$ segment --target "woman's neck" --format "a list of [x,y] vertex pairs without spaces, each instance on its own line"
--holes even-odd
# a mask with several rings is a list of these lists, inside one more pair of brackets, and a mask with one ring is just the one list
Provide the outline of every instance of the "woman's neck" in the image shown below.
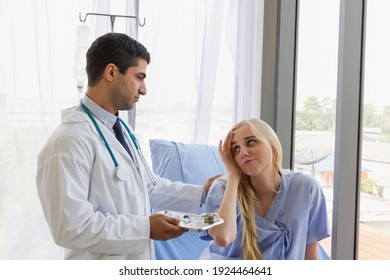
[[272,172],[272,175],[260,176],[253,177],[255,176],[250,177],[250,181],[253,188],[256,194],[263,196],[263,195],[266,196],[277,193],[280,187],[281,177],[280,173],[276,170],[274,171],[276,172]]
[[250,178],[252,186],[255,192],[256,198],[258,202],[255,209],[256,213],[262,217],[265,217],[274,199],[278,192],[280,187],[281,177],[278,171],[271,176],[268,176],[264,178],[252,177]]

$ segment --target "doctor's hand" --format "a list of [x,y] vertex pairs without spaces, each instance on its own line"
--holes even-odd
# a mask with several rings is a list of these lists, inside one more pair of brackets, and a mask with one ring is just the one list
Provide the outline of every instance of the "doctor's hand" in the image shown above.
[[163,214],[157,213],[149,216],[150,224],[150,238],[156,240],[168,240],[179,236],[188,231],[187,229],[183,229],[177,226],[180,222],[180,220],[176,218],[165,215]]

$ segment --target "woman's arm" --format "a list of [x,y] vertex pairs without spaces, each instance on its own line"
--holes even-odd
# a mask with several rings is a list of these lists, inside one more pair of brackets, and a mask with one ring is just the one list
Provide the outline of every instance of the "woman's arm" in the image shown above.
[[318,249],[318,241],[316,241],[312,243],[307,245],[306,248],[305,259],[308,260],[319,260]]
[[214,239],[215,243],[219,246],[225,247],[227,246],[236,239],[236,219],[237,215],[236,211],[237,195],[237,190],[239,181],[239,177],[238,179],[228,175],[227,178],[227,183],[225,188],[225,192],[219,209],[218,210],[219,217],[223,219],[224,223],[208,230],[210,236]]
[[209,235],[213,238],[217,245],[224,247],[228,246],[232,242],[236,239],[236,221],[237,215],[236,211],[237,199],[237,191],[240,180],[241,172],[235,162],[232,151],[232,144],[233,131],[230,131],[227,135],[224,142],[220,141],[219,146],[219,151],[225,166],[227,181],[223,198],[218,211],[219,216],[224,219],[224,223],[209,230]]

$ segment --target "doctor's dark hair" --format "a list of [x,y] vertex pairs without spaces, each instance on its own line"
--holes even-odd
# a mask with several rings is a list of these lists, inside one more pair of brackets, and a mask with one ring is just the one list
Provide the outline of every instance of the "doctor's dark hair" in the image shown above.
[[100,80],[106,66],[110,63],[116,64],[121,74],[125,74],[129,67],[137,66],[139,59],[144,59],[149,65],[150,61],[150,55],[146,48],[142,44],[125,34],[121,33],[107,33],[94,41],[86,53],[86,70],[88,78],[88,86],[95,86]]

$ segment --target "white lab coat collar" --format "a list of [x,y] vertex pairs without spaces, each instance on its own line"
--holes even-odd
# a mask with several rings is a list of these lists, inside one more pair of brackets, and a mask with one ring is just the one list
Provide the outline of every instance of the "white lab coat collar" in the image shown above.
[[[105,137],[107,142],[112,149],[115,156],[120,166],[126,166],[126,168],[131,168],[134,172],[134,174],[138,174],[139,176],[136,177],[138,184],[143,185],[146,178],[141,177],[139,170],[141,161],[137,153],[134,153],[134,158],[136,162],[133,162],[130,156],[124,148],[112,133],[107,127],[107,126],[102,124],[100,120],[95,118],[101,130]],[[98,138],[99,136],[104,146],[104,142],[101,138],[97,130],[91,120],[85,112],[75,110],[75,107],[74,107],[61,111],[62,121],[64,123],[73,123],[88,122],[91,129]],[[130,139],[128,134],[125,133],[132,150],[134,151],[136,150],[133,143]],[[120,153],[123,158],[125,158],[124,162],[119,159],[116,153]],[[129,128],[131,131],[132,129],[130,126]]]

